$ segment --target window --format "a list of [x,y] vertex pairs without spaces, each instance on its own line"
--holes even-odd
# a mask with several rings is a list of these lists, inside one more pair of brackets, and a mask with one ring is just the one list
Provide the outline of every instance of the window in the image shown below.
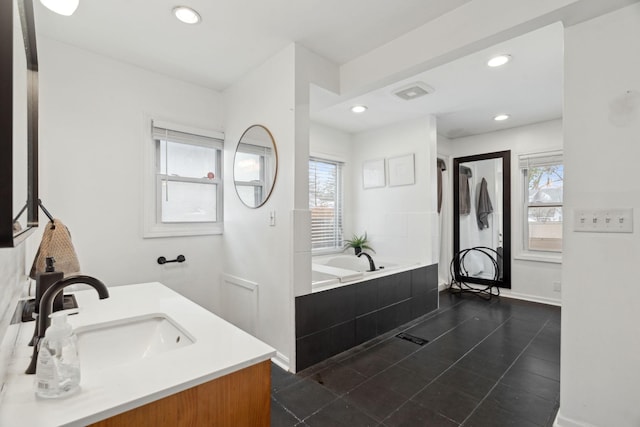
[[520,156],[519,163],[523,178],[524,208],[524,249],[528,251],[539,251],[560,253],[562,249],[563,195],[563,180],[564,174],[562,152],[557,152],[526,155]]
[[343,220],[342,215],[343,198],[342,179],[342,163],[318,158],[310,158],[309,163],[309,207],[311,211],[311,239],[313,251],[341,249],[343,244],[342,227]]
[[151,132],[152,145],[150,150],[153,164],[152,171],[148,174],[153,178],[147,180],[150,188],[145,188],[146,202],[145,237],[153,237],[210,234],[218,234],[222,232],[222,143],[221,135],[214,132],[190,129],[153,120]]

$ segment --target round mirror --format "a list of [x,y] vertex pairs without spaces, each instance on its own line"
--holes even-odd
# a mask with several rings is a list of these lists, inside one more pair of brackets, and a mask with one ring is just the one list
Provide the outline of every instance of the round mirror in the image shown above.
[[261,125],[253,125],[246,130],[241,137],[235,152],[234,165],[234,181],[236,191],[241,201],[250,208],[256,208],[262,206],[268,199],[273,189],[277,173],[277,151],[275,142],[272,135],[268,129]]

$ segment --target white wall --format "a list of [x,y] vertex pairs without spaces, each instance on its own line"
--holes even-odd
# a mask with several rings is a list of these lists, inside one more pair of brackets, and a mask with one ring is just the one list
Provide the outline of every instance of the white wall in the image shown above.
[[[143,191],[154,191],[143,187],[143,145],[151,143],[145,136],[145,127],[149,126],[145,114],[182,124],[205,129],[221,130],[223,121],[222,97],[219,93],[157,74],[45,38],[39,38],[40,86],[40,196],[48,210],[70,228],[83,273],[96,276],[110,286],[158,280],[208,309],[213,309],[216,296],[214,292],[221,270],[222,236],[183,237],[142,239]],[[155,260],[161,255],[173,260],[179,253],[185,255],[187,262],[159,266]]]
[[[517,158],[521,154],[563,149],[562,120],[555,120],[546,122],[451,140],[439,136],[438,152],[450,159],[447,172],[449,182],[453,182],[451,174],[453,158],[505,150],[511,150],[511,177],[512,201],[511,205],[512,263],[512,289],[500,291],[506,295],[549,303],[560,304],[561,294],[553,290],[553,283],[561,281],[561,265],[556,263],[530,261],[512,258],[518,254],[518,245],[522,242],[515,237],[523,234],[520,218],[522,193]],[[444,229],[453,229],[452,213],[442,217]],[[453,254],[451,252],[446,259],[447,271],[441,271],[441,279],[448,271],[448,265]],[[447,247],[454,248],[450,241]],[[446,193],[452,194],[451,187]],[[448,204],[453,199],[448,198]]]
[[[640,186],[638,176],[638,160],[640,156],[640,51],[637,47],[640,39],[640,3],[598,18],[566,29],[565,46],[565,60],[564,135],[566,182],[564,195],[567,214],[563,229],[565,250],[562,273],[563,290],[561,362],[561,404],[556,425],[563,427],[586,426],[607,426],[628,427],[640,425],[640,407],[638,403],[640,379],[640,334],[638,328],[639,308],[637,266],[640,259],[640,243],[638,228],[640,217]],[[630,207],[634,209],[634,232],[630,234],[577,233],[573,231],[573,214],[577,208],[604,208],[608,207]]]
[[[292,214],[294,203],[295,112],[295,45],[291,45],[251,72],[224,92],[226,113],[225,171],[232,171],[235,145],[246,128],[254,124],[262,124],[270,130],[275,140],[278,153],[278,174],[270,199],[259,209],[250,209],[241,203],[233,188],[232,172],[225,175],[225,198],[224,272],[258,284],[257,337],[276,348],[284,363],[293,361],[291,344],[293,340],[292,243]],[[276,227],[269,226],[269,214],[272,210],[276,216]],[[219,312],[244,308],[240,307],[218,307]],[[230,301],[220,301],[222,306]]]
[[345,166],[352,166],[348,164],[351,160],[352,142],[352,137],[349,133],[314,122],[312,122],[310,128],[310,154],[325,157],[330,159],[340,160],[346,162]]
[[[353,233],[360,234],[367,232],[373,247],[380,258],[391,257],[431,264],[436,262],[439,245],[436,206],[436,134],[435,119],[432,115],[421,118],[357,134],[353,136],[352,184],[351,191],[353,195],[351,218]],[[363,189],[362,168],[363,161],[403,156],[408,154],[415,154],[415,184],[412,185]],[[387,185],[389,181],[387,168]]]

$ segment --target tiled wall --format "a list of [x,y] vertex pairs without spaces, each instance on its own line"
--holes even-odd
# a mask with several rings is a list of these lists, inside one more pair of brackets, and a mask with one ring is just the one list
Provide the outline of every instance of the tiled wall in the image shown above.
[[3,385],[5,376],[10,357],[13,352],[16,338],[17,328],[9,328],[10,322],[15,311],[18,300],[27,280],[25,273],[25,243],[16,248],[4,248],[0,249],[0,389]]
[[364,342],[436,309],[438,304],[437,276],[438,272],[437,263],[429,266],[374,279],[325,291],[297,297],[295,301],[296,315],[296,370],[299,371],[332,356]]

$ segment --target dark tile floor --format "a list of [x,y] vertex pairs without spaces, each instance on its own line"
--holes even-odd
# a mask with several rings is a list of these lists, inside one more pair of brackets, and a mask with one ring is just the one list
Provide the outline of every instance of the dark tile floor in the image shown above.
[[[393,331],[294,375],[272,365],[272,426],[346,426],[350,427],[367,426],[488,426],[492,427],[511,426],[552,426],[559,404],[560,354],[560,308],[505,298],[496,298],[486,301],[472,295],[460,297],[441,292],[440,307],[437,311]],[[423,346],[395,337],[400,330],[430,341]]]

